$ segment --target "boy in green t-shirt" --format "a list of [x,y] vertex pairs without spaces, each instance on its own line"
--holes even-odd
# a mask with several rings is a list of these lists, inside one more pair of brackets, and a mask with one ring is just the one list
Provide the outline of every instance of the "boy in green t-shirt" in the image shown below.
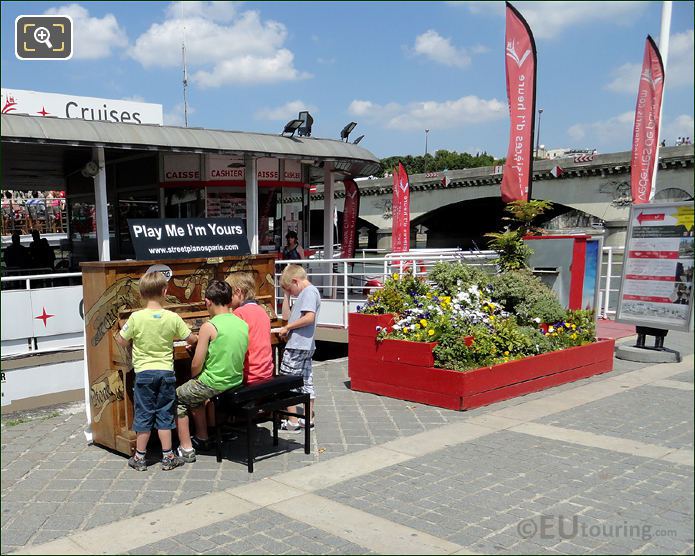
[[[180,446],[177,451],[177,456],[187,463],[196,462],[196,449],[205,450],[208,446],[208,434],[204,404],[210,399],[227,390],[242,385],[244,364],[248,343],[248,325],[240,318],[229,312],[228,306],[232,297],[232,289],[228,283],[213,279],[205,293],[205,302],[211,318],[201,326],[198,341],[191,365],[191,379],[176,390],[178,400],[177,413],[177,424]],[[191,439],[189,425],[189,410],[192,414],[195,424],[196,436]]]
[[171,470],[185,463],[172,452],[172,431],[175,427],[174,415],[176,379],[173,368],[173,340],[184,339],[192,346],[197,339],[177,313],[163,309],[162,305],[166,296],[167,282],[163,274],[156,271],[144,275],[139,282],[140,297],[147,303],[144,309],[133,312],[124,326],[115,336],[117,342],[124,347],[128,347],[132,341],[132,357],[135,374],[134,395],[134,416],[133,429],[136,433],[136,454],[128,460],[128,465],[138,471],[146,471],[146,450],[152,428],[157,429],[163,452],[162,470]]

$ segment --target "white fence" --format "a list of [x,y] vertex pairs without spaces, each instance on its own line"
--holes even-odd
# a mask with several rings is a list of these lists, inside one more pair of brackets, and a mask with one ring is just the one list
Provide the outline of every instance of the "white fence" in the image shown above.
[[16,289],[2,289],[1,321],[2,357],[82,347],[84,325],[82,313],[82,285],[73,285],[50,287],[54,280],[66,281],[71,278],[81,278],[81,273],[57,273],[15,277],[1,277],[3,288],[16,286]]
[[605,318],[615,316],[618,302],[618,295],[622,278],[622,270],[624,255],[624,248],[604,247],[603,251],[601,271],[599,297],[600,317]]
[[[80,347],[83,345],[83,328],[82,285],[49,287],[52,280],[81,277],[81,273],[57,273],[53,274],[1,278],[3,287],[15,285],[21,289],[2,289],[2,357]],[[322,292],[322,307],[319,317],[319,326],[347,328],[347,315],[364,302],[370,292],[380,287],[387,275],[409,269],[416,275],[425,274],[439,261],[459,261],[493,270],[495,254],[491,251],[465,252],[456,250],[426,251],[415,250],[407,253],[382,256],[369,256],[365,253],[361,258],[347,259],[310,259],[298,261],[276,261],[276,297],[280,303],[283,295],[279,285],[279,276],[284,266],[293,262],[302,264],[311,276],[311,280]],[[615,315],[620,284],[624,249],[604,247],[601,271],[599,315],[606,318]]]

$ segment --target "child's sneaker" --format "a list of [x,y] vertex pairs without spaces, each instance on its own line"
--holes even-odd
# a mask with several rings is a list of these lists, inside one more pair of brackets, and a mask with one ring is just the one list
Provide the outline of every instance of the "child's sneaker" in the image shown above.
[[[298,423],[299,421],[299,426],[302,428],[306,428],[306,423],[304,418],[299,418]],[[315,425],[313,421],[312,421],[309,426],[310,429],[313,429]]]
[[286,432],[295,434],[301,432],[301,428],[299,424],[295,425],[293,424],[288,420],[286,420],[282,421],[279,431]]
[[176,455],[167,456],[163,457],[161,466],[162,470],[166,471],[174,469],[185,464],[184,460],[180,457]]
[[192,463],[196,461],[196,451],[193,447],[189,450],[184,449],[180,446],[176,451],[176,455],[180,458],[186,463]]
[[146,458],[139,458],[134,455],[128,461],[129,466],[137,471],[146,471],[147,469]]

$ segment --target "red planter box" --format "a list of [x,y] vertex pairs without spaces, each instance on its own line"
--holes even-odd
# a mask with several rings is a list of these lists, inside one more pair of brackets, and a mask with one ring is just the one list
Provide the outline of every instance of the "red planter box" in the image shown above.
[[[543,354],[493,366],[463,372],[434,368],[431,350],[437,344],[389,340],[380,343],[376,343],[376,320],[371,323],[372,337],[353,335],[351,318],[349,328],[349,352],[348,369],[352,389],[457,410],[470,409],[609,371],[613,368],[614,340],[604,340],[591,344]],[[370,327],[368,315],[359,315],[358,333],[365,333]]]
[[380,361],[396,363],[403,362],[412,365],[428,367],[433,367],[434,363],[433,349],[438,344],[435,342],[415,342],[393,339],[386,339],[378,343],[377,352],[377,356]]

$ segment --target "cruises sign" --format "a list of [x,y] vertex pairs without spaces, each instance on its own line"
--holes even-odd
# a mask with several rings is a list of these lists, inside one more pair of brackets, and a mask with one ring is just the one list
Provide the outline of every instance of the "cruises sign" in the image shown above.
[[123,100],[116,100],[13,89],[1,88],[1,95],[2,114],[24,114],[43,117],[47,116],[68,119],[78,119],[126,123],[163,125],[163,105]]

